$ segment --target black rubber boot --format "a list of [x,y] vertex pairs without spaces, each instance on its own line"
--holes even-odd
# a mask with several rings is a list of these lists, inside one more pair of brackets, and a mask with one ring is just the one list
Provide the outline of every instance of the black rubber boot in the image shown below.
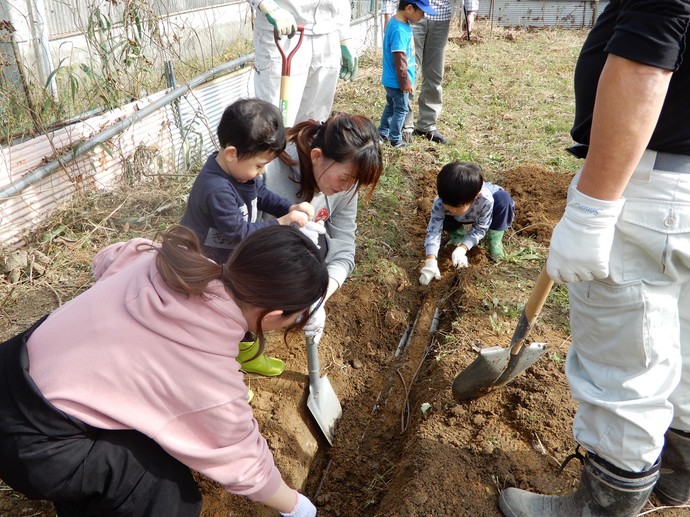
[[584,468],[577,491],[567,496],[543,496],[515,488],[509,488],[501,492],[499,499],[499,506],[506,517],[538,517],[547,516],[570,517],[635,517],[644,506],[659,476],[659,461],[648,471],[640,473],[631,473],[618,468],[589,452],[584,458],[576,453],[583,460]]
[[680,506],[690,504],[690,434],[678,430],[670,429],[665,433],[665,444],[662,451],[660,477],[654,489],[655,494],[664,505],[671,506]]

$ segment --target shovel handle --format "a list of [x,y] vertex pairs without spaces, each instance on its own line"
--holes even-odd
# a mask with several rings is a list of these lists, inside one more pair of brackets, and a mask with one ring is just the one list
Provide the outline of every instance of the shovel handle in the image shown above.
[[318,393],[320,374],[320,368],[318,354],[318,345],[312,337],[305,336],[306,342],[307,358],[310,391],[311,389],[316,397]]
[[553,285],[553,280],[551,280],[547,273],[546,265],[544,265],[522,313],[513,335],[511,342],[511,355],[516,355],[521,351],[522,347],[543,307]]
[[281,64],[281,77],[290,76],[291,68],[291,62],[294,55],[300,47],[302,43],[304,35],[304,25],[297,25],[296,30],[299,34],[299,37],[296,44],[292,50],[286,55],[285,51],[280,43],[280,39],[274,32],[274,40],[281,56],[282,63]]
[[279,107],[285,126],[288,122],[288,104],[290,85],[291,62],[294,55],[300,47],[302,43],[304,35],[304,25],[298,25],[297,30],[299,37],[294,47],[287,55],[280,43],[280,38],[274,32],[274,40],[281,56],[281,73],[280,94]]

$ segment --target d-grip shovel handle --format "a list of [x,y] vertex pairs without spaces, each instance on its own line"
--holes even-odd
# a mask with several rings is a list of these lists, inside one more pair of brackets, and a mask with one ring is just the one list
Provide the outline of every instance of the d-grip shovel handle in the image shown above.
[[299,38],[293,49],[286,55],[279,41],[279,37],[274,33],[274,41],[280,53],[282,61],[281,70],[281,77],[279,99],[279,107],[284,124],[287,125],[288,121],[288,104],[290,85],[291,61],[294,55],[300,47],[302,43],[304,35],[304,25],[297,25],[297,31],[299,34]]
[[280,53],[282,61],[281,70],[281,76],[289,76],[291,71],[291,62],[294,55],[300,47],[302,43],[304,35],[304,25],[297,25],[295,30],[299,33],[299,37],[296,44],[292,50],[286,55],[280,43],[280,38],[274,32],[274,40],[277,47]]
[[515,330],[511,342],[511,349],[510,354],[514,356],[520,353],[526,339],[542,309],[553,285],[553,280],[551,280],[547,273],[546,264],[544,264],[536,283],[525,306]]

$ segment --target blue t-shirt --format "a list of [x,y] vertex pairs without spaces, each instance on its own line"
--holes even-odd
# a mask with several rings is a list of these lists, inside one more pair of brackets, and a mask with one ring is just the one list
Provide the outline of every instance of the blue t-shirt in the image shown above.
[[403,52],[407,55],[408,75],[413,86],[415,82],[415,54],[413,44],[413,35],[412,30],[409,24],[399,21],[392,16],[386,27],[384,36],[383,47],[383,63],[382,82],[383,86],[394,88],[401,88],[395,70],[393,52]]

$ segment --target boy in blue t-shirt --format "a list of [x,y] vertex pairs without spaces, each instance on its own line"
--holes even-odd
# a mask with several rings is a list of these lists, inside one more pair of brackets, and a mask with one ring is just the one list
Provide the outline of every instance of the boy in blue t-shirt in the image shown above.
[[382,139],[390,142],[393,147],[403,147],[407,145],[402,138],[402,130],[405,117],[409,109],[409,96],[413,91],[415,76],[415,54],[413,46],[413,36],[410,23],[417,23],[424,17],[425,13],[434,15],[438,13],[430,6],[429,0],[400,0],[396,14],[392,16],[385,29],[383,44],[383,60],[382,83],[386,91],[386,106],[382,114],[378,130]]

